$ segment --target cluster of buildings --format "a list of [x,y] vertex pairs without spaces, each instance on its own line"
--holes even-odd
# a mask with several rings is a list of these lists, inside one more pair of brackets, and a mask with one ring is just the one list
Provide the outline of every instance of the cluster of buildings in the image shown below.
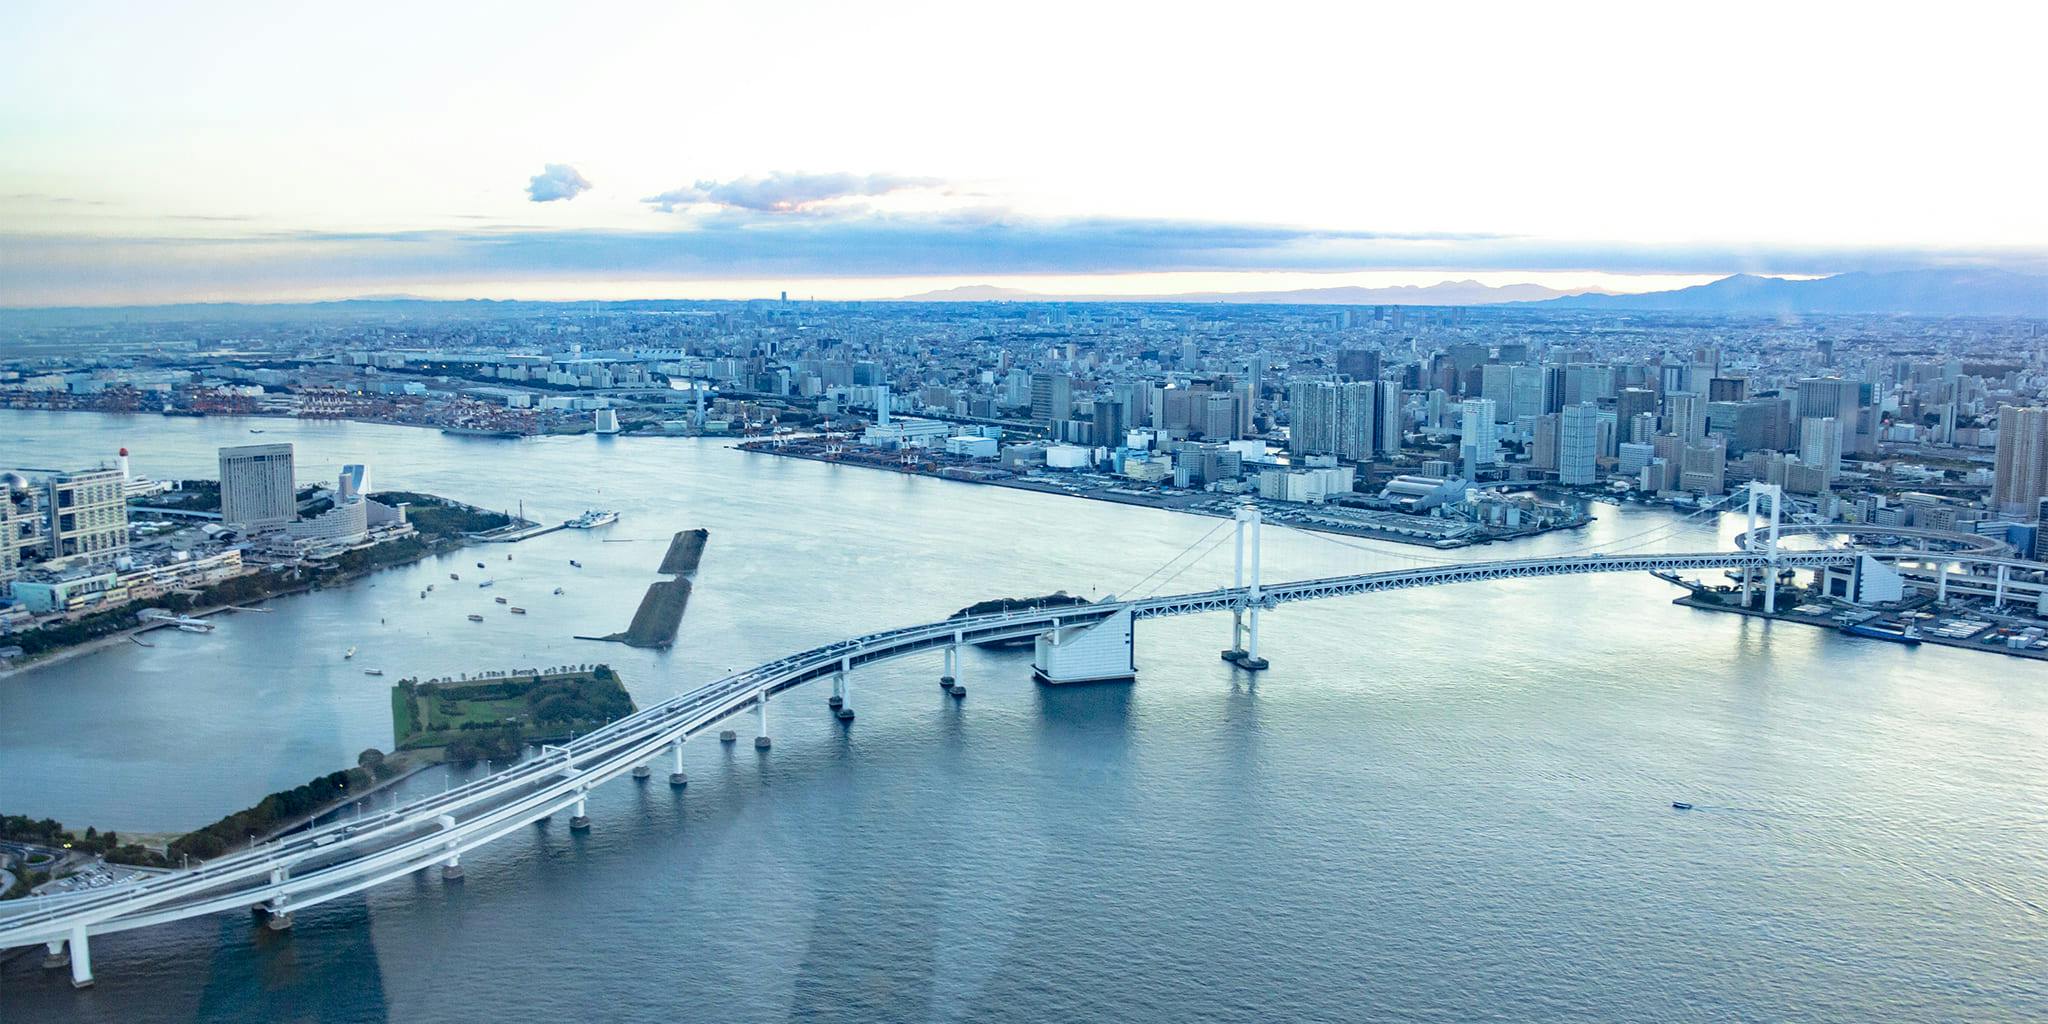
[[924,461],[955,475],[1023,472],[1105,474],[1142,489],[1270,493],[1276,500],[1400,502],[1386,488],[1396,478],[1462,482],[1464,494],[1544,486],[1622,499],[1699,503],[1756,480],[1780,484],[1813,516],[1871,520],[1917,513],[1928,494],[2007,520],[2038,518],[2036,487],[2005,466],[2004,437],[2024,446],[2029,428],[2000,410],[2041,406],[2048,381],[2042,323],[2018,318],[1752,317],[1518,306],[1458,307],[1166,304],[759,302],[510,303],[354,305],[343,314],[239,312],[233,320],[177,319],[22,330],[0,370],[0,404],[110,403],[187,413],[230,403],[279,414],[376,419],[492,434],[566,430],[837,437],[849,456],[902,465]]
[[115,466],[32,475],[21,470],[0,475],[0,630],[30,628],[43,619],[158,599],[177,591],[197,591],[273,564],[322,561],[344,551],[411,534],[404,510],[368,498],[369,469],[361,465],[345,466],[336,485],[302,497],[297,487],[291,444],[263,444],[222,448],[219,453],[218,506],[208,509],[203,481],[179,485],[132,476],[126,448]]

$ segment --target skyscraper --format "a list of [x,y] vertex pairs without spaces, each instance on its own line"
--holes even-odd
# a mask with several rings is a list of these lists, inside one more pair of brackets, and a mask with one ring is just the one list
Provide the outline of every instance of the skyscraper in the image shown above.
[[289,443],[223,447],[218,454],[223,524],[249,534],[282,528],[296,517],[295,481],[293,447]]
[[1402,392],[1401,385],[1394,381],[1379,382],[1377,405],[1379,423],[1375,438],[1375,446],[1378,454],[1384,456],[1398,455],[1402,446],[1403,421]]
[[1498,441],[1495,424],[1495,404],[1490,399],[1467,399],[1461,403],[1461,426],[1460,453],[1464,476],[1473,480],[1481,470],[1497,465]]
[[1590,401],[1567,407],[1558,415],[1557,451],[1559,482],[1565,485],[1590,485],[1596,483],[1600,417],[1598,407]]
[[1357,461],[1369,461],[1374,454],[1378,384],[1372,382],[1344,383],[1325,381],[1298,381],[1291,388],[1292,422],[1289,451],[1294,454],[1326,454]]
[[2025,518],[2037,515],[2039,499],[2048,495],[2048,407],[2000,406],[1992,505],[2002,515]]
[[1665,394],[1665,431],[1678,435],[1686,443],[1696,443],[1705,436],[1707,421],[1706,402],[1701,394],[1685,391],[1676,391]]
[[1841,433],[1834,419],[1830,417],[1804,420],[1801,425],[1799,458],[1802,463],[1820,469],[1824,486],[1830,486],[1839,467],[1841,448]]
[[1072,381],[1067,375],[1041,371],[1031,375],[1031,419],[1050,424],[1064,421],[1072,417]]

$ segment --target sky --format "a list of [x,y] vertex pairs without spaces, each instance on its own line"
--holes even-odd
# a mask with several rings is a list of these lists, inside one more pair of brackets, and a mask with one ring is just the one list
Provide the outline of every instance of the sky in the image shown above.
[[986,2],[495,4],[14,3],[0,38],[0,306],[329,298],[370,294],[551,298],[807,296],[862,299],[982,283],[1050,292],[1104,294],[1476,280],[1632,291],[1691,284],[1735,271],[1799,275],[1926,266],[2048,267],[2038,56],[2048,5],[1830,3],[1500,4]]

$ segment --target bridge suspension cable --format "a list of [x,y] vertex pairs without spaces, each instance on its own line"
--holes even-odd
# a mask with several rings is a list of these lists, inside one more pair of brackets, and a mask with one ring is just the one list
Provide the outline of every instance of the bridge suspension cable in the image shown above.
[[[1232,521],[1225,519],[1219,521],[1216,525],[1161,564],[1116,593],[1131,593],[1179,561],[1198,546],[1207,541],[1226,526],[1231,525]],[[1173,575],[1178,576],[1179,571]]]

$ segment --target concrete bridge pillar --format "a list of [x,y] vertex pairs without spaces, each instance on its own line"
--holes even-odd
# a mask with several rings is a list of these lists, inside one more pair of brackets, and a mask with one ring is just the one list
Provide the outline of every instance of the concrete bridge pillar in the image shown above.
[[754,745],[757,750],[767,750],[772,746],[769,734],[767,710],[770,696],[764,688],[757,696],[756,706],[757,734]]
[[572,831],[588,831],[590,827],[590,820],[587,814],[587,796],[580,792],[574,806],[569,826]]
[[850,704],[851,668],[851,654],[842,656],[840,667],[835,673],[835,683],[838,693],[830,703],[835,710],[835,716],[842,721],[852,721],[855,717],[855,713]]
[[[1240,510],[1235,518],[1233,590],[1242,590],[1245,585],[1245,529],[1248,519],[1245,508]],[[1244,606],[1236,602],[1231,609],[1232,627],[1230,646],[1220,653],[1223,660],[1239,663],[1245,656]]]
[[963,697],[966,693],[964,682],[964,658],[965,648],[964,633],[956,631],[953,642],[947,649],[951,666],[948,678],[950,682],[946,692],[955,697]]
[[1997,572],[1994,603],[1996,607],[2003,608],[2006,602],[2006,594],[2009,577],[2009,565],[1999,564]]
[[288,908],[286,897],[281,895],[271,899],[267,905],[267,917],[266,926],[273,931],[283,931],[291,929],[294,923],[293,917]]
[[441,874],[444,882],[460,881],[463,877],[463,870],[460,863],[459,853],[452,852],[442,864]]
[[73,927],[69,939],[69,962],[73,988],[85,988],[93,985],[89,947],[86,927],[81,924]]
[[688,781],[683,766],[683,751],[686,737],[680,736],[672,743],[673,763],[673,769],[669,776],[669,784],[673,787],[680,788],[686,786]]
[[66,940],[59,939],[46,942],[46,954],[42,962],[42,968],[52,970],[68,966],[71,961],[66,949]]
[[942,673],[939,680],[940,689],[948,689],[955,683],[956,679],[958,652],[957,643],[942,648]]

